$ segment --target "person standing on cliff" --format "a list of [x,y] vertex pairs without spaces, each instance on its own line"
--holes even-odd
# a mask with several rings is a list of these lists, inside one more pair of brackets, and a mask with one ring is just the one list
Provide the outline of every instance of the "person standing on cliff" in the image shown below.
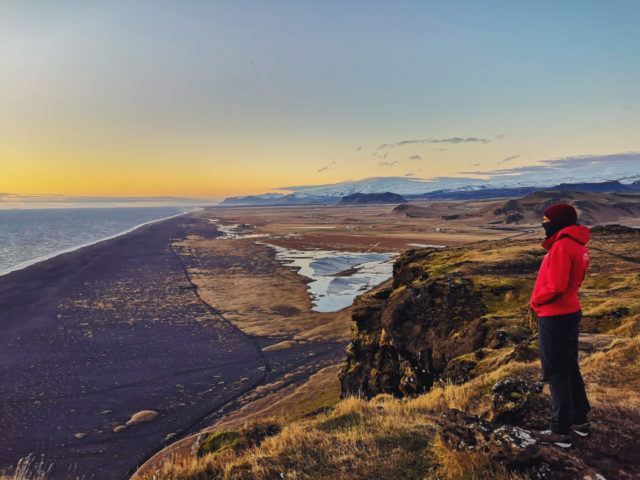
[[572,446],[571,431],[580,436],[589,435],[589,424],[587,418],[590,408],[578,362],[578,344],[579,326],[582,314],[578,296],[578,291],[585,277],[589,262],[589,257],[586,245],[589,239],[589,229],[577,224],[577,213],[574,207],[568,204],[555,204],[545,210],[542,225],[547,236],[542,245],[547,251],[540,267],[529,304],[537,314],[539,351],[544,381],[550,385],[552,409],[549,429],[537,433],[542,442],[568,448]]

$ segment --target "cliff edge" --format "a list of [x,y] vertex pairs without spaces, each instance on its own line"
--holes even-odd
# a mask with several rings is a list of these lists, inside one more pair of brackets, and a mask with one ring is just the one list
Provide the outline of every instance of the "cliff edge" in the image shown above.
[[[395,263],[393,280],[357,298],[353,307],[353,332],[339,376],[342,401],[295,420],[276,417],[248,424],[241,428],[223,428],[200,437],[189,458],[171,459],[136,478],[191,479],[209,478],[242,479],[327,479],[332,478],[419,479],[628,479],[640,477],[640,439],[636,432],[640,419],[640,248],[637,230],[601,227],[593,232],[591,269],[582,291],[584,318],[580,343],[580,363],[592,405],[593,434],[576,440],[570,450],[540,444],[530,432],[546,426],[549,404],[548,388],[541,383],[535,328],[526,303],[543,253],[537,241],[482,242],[455,248],[408,250]],[[310,387],[310,398],[322,394]]]

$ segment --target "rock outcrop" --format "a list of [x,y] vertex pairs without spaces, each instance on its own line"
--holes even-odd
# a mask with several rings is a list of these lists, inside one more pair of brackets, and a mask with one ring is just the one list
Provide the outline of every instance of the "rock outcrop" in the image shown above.
[[487,310],[480,293],[476,291],[470,279],[454,275],[430,278],[427,272],[413,261],[417,255],[429,255],[428,251],[417,254],[410,252],[399,259],[394,266],[394,282],[392,287],[379,290],[357,297],[352,309],[352,318],[355,323],[353,339],[347,350],[347,360],[341,373],[342,396],[356,394],[371,397],[381,393],[391,394],[395,396],[414,396],[430,389],[433,384],[444,372],[451,360],[478,350],[486,341],[488,330],[483,316]]
[[515,425],[528,428],[539,429],[545,428],[550,405],[548,397],[543,394],[543,384],[512,378],[506,378],[495,383],[492,389],[492,422],[498,424]]
[[591,229],[591,233],[595,235],[640,235],[640,229],[622,225],[618,224],[608,224],[604,225],[596,226]]
[[230,450],[239,452],[258,445],[265,439],[274,435],[280,432],[281,428],[279,424],[268,422],[244,426],[241,430],[217,431],[204,435],[200,435],[192,447],[193,452],[199,456]]
[[450,448],[455,450],[485,453],[492,462],[498,462],[512,466],[529,466],[540,454],[540,443],[531,432],[516,426],[496,426],[477,417],[457,410],[453,409],[446,412],[437,422],[439,427],[441,440]]

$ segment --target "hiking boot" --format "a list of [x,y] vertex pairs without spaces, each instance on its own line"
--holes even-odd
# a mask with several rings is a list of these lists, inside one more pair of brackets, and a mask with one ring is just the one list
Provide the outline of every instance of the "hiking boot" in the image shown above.
[[583,422],[585,423],[575,424],[571,426],[571,430],[577,435],[581,437],[588,437],[591,432],[591,426],[590,422]]
[[550,445],[554,445],[563,448],[571,448],[572,444],[571,436],[568,434],[558,434],[554,433],[550,430],[545,430],[543,431],[535,432],[535,436],[541,443]]

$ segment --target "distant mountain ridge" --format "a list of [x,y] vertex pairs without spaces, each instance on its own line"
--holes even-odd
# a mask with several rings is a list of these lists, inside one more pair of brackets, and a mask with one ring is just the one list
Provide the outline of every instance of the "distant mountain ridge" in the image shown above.
[[[537,191],[518,198],[499,199],[489,202],[466,202],[460,203],[434,202],[427,206],[414,203],[399,205],[392,211],[396,214],[411,218],[437,218],[448,221],[482,221],[492,225],[535,225],[540,223],[544,210],[549,206],[556,203],[570,203],[577,209],[580,223],[587,225],[596,225],[615,222],[634,224],[640,216],[640,191],[624,192],[576,191],[572,185],[570,190],[549,189]],[[458,210],[457,205],[466,205]]]
[[[565,183],[549,186],[533,186],[495,187],[475,183],[467,184],[459,179],[449,179],[450,188],[420,192],[415,189],[428,189],[431,184],[427,181],[410,180],[399,177],[377,177],[358,181],[332,185],[323,185],[309,191],[297,192],[287,194],[273,193],[246,196],[230,197],[221,202],[220,206],[297,205],[322,204],[340,204],[342,199],[357,194],[367,195],[388,193],[400,195],[406,200],[418,199],[437,200],[476,200],[502,197],[507,198],[521,197],[538,191],[553,190],[604,193],[640,193],[640,179],[627,185],[617,180],[608,180],[600,182],[585,182]],[[374,191],[383,187],[387,188],[380,191]]]
[[612,181],[569,183],[563,183],[549,187],[524,187],[502,188],[486,188],[474,190],[461,190],[457,191],[447,190],[441,190],[418,195],[407,196],[408,198],[421,199],[444,200],[464,200],[483,199],[503,197],[518,197],[530,194],[539,191],[553,190],[601,193],[631,193],[640,192],[640,180],[628,185],[623,184],[617,180]]
[[538,223],[546,207],[556,203],[568,203],[574,205],[579,213],[580,223],[590,225],[607,223],[640,217],[640,191],[635,191],[635,196],[626,191],[623,193],[596,191],[583,191],[552,189],[533,193],[518,199],[511,199],[505,202],[500,206],[485,214],[485,218],[494,220],[490,223],[500,222],[508,224],[531,223]]
[[339,203],[342,197],[330,196],[298,196],[294,194],[284,194],[272,193],[274,194],[253,195],[247,196],[229,197],[219,204],[221,206],[258,206],[301,205],[326,204],[335,204]]
[[385,192],[383,193],[378,193],[368,194],[358,193],[342,197],[339,203],[341,205],[350,205],[373,204],[404,204],[408,201],[401,195],[389,192]]

